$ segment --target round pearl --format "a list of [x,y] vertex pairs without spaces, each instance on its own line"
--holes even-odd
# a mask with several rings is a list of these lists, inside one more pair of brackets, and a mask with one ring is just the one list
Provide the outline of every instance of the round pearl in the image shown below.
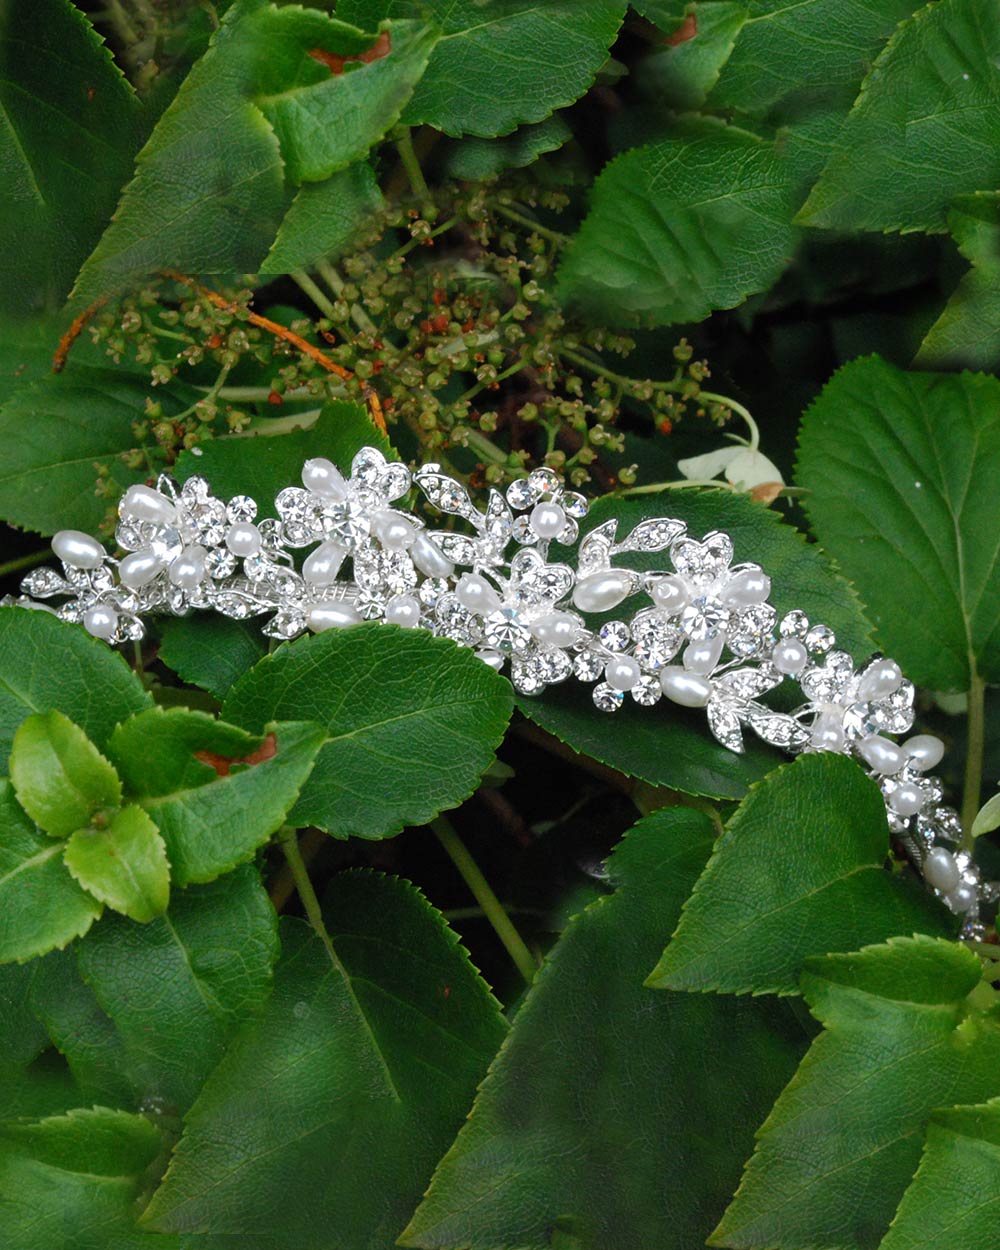
[[676,575],[670,575],[660,579],[653,584],[650,592],[653,599],[659,606],[669,610],[678,610],[686,605],[690,597],[687,587],[681,578]]
[[341,500],[347,497],[347,484],[342,474],[330,460],[323,458],[312,458],[304,463],[301,476],[304,487],[311,492],[330,499]]
[[163,524],[172,523],[176,517],[176,508],[173,502],[158,491],[143,485],[134,485],[128,489],[119,504],[119,515],[124,519],[130,521],[142,521]]
[[402,550],[412,545],[416,535],[416,528],[410,521],[398,514],[387,510],[376,513],[372,518],[372,530],[384,548],[392,550]]
[[470,573],[462,576],[456,586],[456,594],[459,601],[468,610],[485,615],[498,610],[501,606],[501,597],[491,584],[482,576]]
[[556,611],[538,618],[528,626],[530,630],[538,640],[548,645],[564,648],[570,647],[578,641],[581,627],[579,620],[572,613]]
[[890,740],[879,735],[869,735],[858,744],[858,752],[875,773],[882,775],[890,775],[899,771],[906,760],[902,749]]
[[168,575],[172,584],[180,589],[189,590],[199,586],[206,576],[206,552],[204,547],[196,544],[185,547],[169,566]]
[[783,674],[794,675],[803,671],[808,662],[808,652],[804,644],[798,638],[788,637],[778,642],[772,651],[772,661],[776,669]]
[[934,735],[914,735],[902,744],[902,749],[909,758],[911,765],[920,771],[924,771],[935,767],[942,760],[944,753],[944,743]]
[[612,657],[606,666],[604,675],[606,683],[615,690],[624,692],[632,689],[637,683],[641,676],[641,670],[639,664],[631,657],[621,655]]
[[355,608],[346,603],[326,603],[314,605],[307,610],[307,624],[310,630],[317,633],[333,628],[342,628],[361,623],[362,618]]
[[838,752],[843,749],[846,739],[844,730],[838,714],[834,713],[819,713],[813,725],[810,736],[810,743],[814,749],[827,751]]
[[336,581],[340,568],[347,554],[343,548],[330,540],[319,545],[304,561],[302,571],[304,579],[313,586],[326,586]]
[[732,607],[742,607],[762,603],[767,599],[771,589],[771,580],[761,569],[748,569],[734,575],[726,586],[723,598],[726,605]]
[[444,554],[435,541],[422,531],[418,531],[410,549],[410,556],[416,568],[429,577],[448,578],[454,573],[454,565]]
[[685,650],[682,659],[683,667],[688,671],[700,675],[707,676],[714,670],[720,659],[724,643],[724,634],[720,632],[703,642],[691,642]]
[[889,805],[899,815],[905,817],[917,814],[925,802],[925,795],[921,788],[912,783],[904,782],[895,789],[889,799]]
[[707,702],[711,693],[711,685],[704,677],[690,672],[679,666],[668,666],[660,671],[660,683],[664,694],[674,702],[686,707],[703,707]]
[[413,628],[419,626],[421,613],[421,605],[415,596],[407,594],[397,594],[387,603],[385,611],[385,620],[389,623],[395,624],[403,628]]
[[903,679],[901,670],[894,661],[886,659],[874,662],[864,674],[858,686],[858,701],[867,702],[887,697],[898,689]]
[[104,606],[98,605],[88,609],[83,615],[83,623],[86,629],[91,635],[109,641],[115,634],[118,624],[118,614],[114,609]]
[[57,557],[70,567],[78,569],[88,569],[100,567],[106,554],[105,549],[91,536],[79,531],[71,530],[62,530],[54,535],[51,544],[52,548]]
[[959,883],[947,896],[946,901],[953,911],[957,913],[963,913],[969,910],[976,901],[976,892],[975,887],[966,883]]
[[259,551],[261,546],[261,535],[257,526],[249,522],[240,522],[230,526],[226,534],[226,545],[233,554],[243,557],[252,555]]
[[622,570],[606,570],[592,573],[582,578],[574,589],[572,599],[575,606],[584,612],[603,612],[614,608],[632,593],[633,580],[630,574]]
[[562,507],[552,502],[540,502],[534,507],[530,515],[529,524],[533,532],[541,539],[556,539],[566,526],[566,515]]
[[960,884],[960,872],[955,859],[951,852],[942,847],[934,847],[928,853],[923,864],[923,875],[930,885],[946,894],[954,890]]
[[128,555],[120,561],[118,569],[120,582],[129,589],[139,589],[149,583],[163,568],[163,561],[147,548]]
[[475,655],[494,670],[499,671],[503,668],[504,662],[504,656],[499,652],[493,649],[487,648],[476,650]]

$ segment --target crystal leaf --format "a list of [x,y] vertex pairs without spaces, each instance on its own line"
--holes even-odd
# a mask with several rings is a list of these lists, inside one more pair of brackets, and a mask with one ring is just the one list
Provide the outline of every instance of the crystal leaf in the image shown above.
[[69,593],[72,588],[56,571],[50,568],[39,568],[29,573],[22,581],[22,589],[25,593],[38,598],[47,598],[60,593]]
[[482,523],[482,516],[473,505],[465,488],[462,484],[443,474],[429,471],[425,468],[417,471],[414,479],[431,504],[444,513],[461,516],[471,521],[479,527]]
[[739,716],[736,707],[726,699],[712,698],[707,707],[707,716],[710,729],[717,740],[728,749],[736,753],[743,753],[744,748]]
[[617,519],[612,519],[603,523],[585,536],[580,545],[578,555],[578,567],[581,574],[603,568],[608,566],[617,525]]
[[686,528],[683,522],[670,518],[650,518],[639,523],[626,538],[614,546],[613,552],[617,553],[630,551],[649,552],[657,552],[668,548],[684,533]]
[[730,670],[718,676],[714,682],[715,689],[735,699],[746,700],[755,698],[781,684],[783,676],[772,668],[743,668]]
[[747,717],[747,721],[756,734],[768,743],[786,750],[797,751],[805,747],[809,740],[809,733],[790,715],[774,712],[766,707],[750,707]]

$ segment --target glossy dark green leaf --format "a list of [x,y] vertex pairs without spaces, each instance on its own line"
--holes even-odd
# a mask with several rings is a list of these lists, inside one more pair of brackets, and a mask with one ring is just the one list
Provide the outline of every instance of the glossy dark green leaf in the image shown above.
[[69,1070],[60,1056],[50,1049],[49,1036],[33,1011],[32,990],[37,961],[22,965],[11,964],[0,967],[0,1053],[4,1057],[0,1069],[0,1106],[5,1117],[40,1116],[57,1113],[77,1104],[81,1100]]
[[1000,460],[1000,381],[977,374],[950,375],[906,373],[874,356],[852,362],[836,374],[806,413],[801,427],[797,480],[809,491],[804,504],[817,537],[860,592],[881,643],[915,682],[940,690],[966,690],[976,672],[990,682],[1000,680],[1000,527],[992,469]]
[[371,165],[366,161],[360,161],[320,182],[303,184],[299,189],[278,231],[273,244],[259,271],[264,274],[282,274],[309,267],[316,260],[326,258],[335,260],[345,251],[382,206],[382,200]]
[[68,840],[64,853],[64,861],[71,874],[85,889],[102,903],[140,923],[147,922],[166,911],[170,892],[170,871],[164,842],[155,824],[146,812],[136,804],[129,804],[112,815],[105,826],[78,829]]
[[199,1234],[213,1247],[231,1242],[264,1250],[389,1250],[416,1204],[434,1165],[462,1122],[478,1083],[505,1033],[498,1007],[443,920],[408,882],[367,873],[350,873],[335,878],[327,902],[334,957],[297,921],[285,921],[274,991],[259,1022],[244,1029],[206,1085],[192,1111],[166,1177],[146,1215],[150,1228]]
[[162,625],[162,637],[158,658],[177,673],[184,681],[207,690],[218,699],[224,699],[234,682],[267,653],[266,640],[261,632],[259,620],[242,621],[211,614],[194,614],[187,617],[168,618]]
[[[702,1244],[735,1184],[754,1130],[801,1055],[806,1040],[784,1003],[653,992],[641,984],[651,961],[655,960],[710,849],[713,826],[704,814],[676,808],[649,816],[628,835],[608,863],[615,894],[599,899],[571,921],[515,1017],[512,1029],[477,1097],[468,1122],[439,1166],[429,1191],[400,1242],[427,1250],[549,1250],[553,1228],[567,1234],[569,1244],[612,1250],[688,1250]],[[719,1079],[726,1072],[740,1074],[736,1080]]]
[[102,809],[118,807],[122,796],[121,782],[113,767],[81,729],[60,712],[54,710],[30,715],[18,728],[14,736],[10,758],[10,776],[19,802],[32,820],[51,836],[61,838],[90,823],[93,816]]
[[509,135],[499,139],[483,139],[468,137],[449,146],[445,159],[445,169],[451,177],[466,180],[475,180],[493,177],[507,169],[520,168],[531,164],[542,155],[560,148],[572,135],[572,130],[560,114],[554,114],[541,122],[521,127]]
[[917,932],[944,937],[953,934],[949,913],[917,883],[891,876],[883,867],[889,853],[889,837],[882,794],[856,763],[843,756],[813,753],[784,766],[753,788],[729,823],[683,911],[679,927],[647,983],[657,988],[738,993],[795,993],[806,957],[856,948],[896,935]]
[[[737,0],[714,0],[693,10],[694,30],[690,25],[681,27],[676,38],[662,41],[667,45],[643,61],[637,69],[637,80],[641,85],[644,100],[653,106],[644,109],[648,119],[663,126],[664,117],[660,110],[693,111],[701,108],[731,56],[735,43],[747,19],[747,6]],[[679,22],[676,18],[672,25],[677,28]]]
[[982,1005],[981,964],[971,951],[957,943],[923,937],[898,939],[851,954],[837,954],[809,961],[802,979],[802,993],[824,1028],[766,1121],[736,1197],[710,1241],[714,1246],[776,1250],[841,1250],[845,1246],[874,1250],[885,1232],[919,1162],[925,1128],[934,1109],[987,1099],[1000,1092],[1000,1018],[995,1007]]
[[468,650],[422,631],[371,623],[295,640],[264,659],[232,688],[223,708],[225,717],[255,730],[293,709],[323,725],[323,743],[313,771],[288,820],[299,826],[314,824],[338,836],[387,837],[408,825],[424,824],[440,811],[457,806],[475,789],[506,728],[513,703],[509,683]]

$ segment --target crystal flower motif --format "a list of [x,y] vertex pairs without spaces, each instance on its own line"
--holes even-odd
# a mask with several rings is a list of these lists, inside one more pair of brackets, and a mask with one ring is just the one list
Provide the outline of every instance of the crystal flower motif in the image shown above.
[[407,514],[391,509],[390,505],[410,491],[412,479],[409,469],[401,463],[388,461],[377,448],[365,447],[353,457],[350,477],[343,478],[330,464],[327,489],[321,490],[316,486],[321,474],[310,470],[310,466],[327,462],[308,461],[303,470],[303,487],[287,487],[276,497],[276,507],[282,522],[281,535],[290,547],[305,547],[316,541],[332,540],[352,555],[372,541],[372,521],[377,515],[385,513],[410,519]]
[[856,671],[851,656],[842,651],[832,650],[827,653],[822,663],[812,665],[799,675],[799,684],[807,700],[794,714],[799,723],[812,729],[812,745],[817,749],[849,751],[853,743],[872,734],[903,734],[912,728],[914,692],[913,684],[899,676],[898,680],[876,681],[878,674],[885,670],[885,662],[878,658]]
[[673,543],[669,552],[676,573],[652,586],[653,597],[677,618],[685,636],[691,641],[702,642],[721,634],[728,641],[731,637],[737,640],[736,654],[753,654],[770,635],[777,617],[766,601],[770,583],[757,564],[732,565],[733,545],[728,535],[712,531],[700,541],[686,536]]

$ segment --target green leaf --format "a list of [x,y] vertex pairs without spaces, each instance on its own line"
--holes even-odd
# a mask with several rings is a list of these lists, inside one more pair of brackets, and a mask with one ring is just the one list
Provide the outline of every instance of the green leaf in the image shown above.
[[993,369],[1000,360],[1000,192],[985,192],[956,198],[948,214],[948,227],[961,253],[972,265],[971,270],[962,278],[939,317],[927,332],[913,363],[921,367]]
[[103,747],[117,722],[150,705],[151,698],[121,656],[77,626],[62,621],[47,613],[16,608],[0,608],[0,767],[6,767],[15,731],[30,713],[56,708],[76,723],[98,747]]
[[63,838],[90,822],[95,813],[104,808],[117,808],[122,798],[121,783],[113,767],[81,729],[60,712],[54,710],[29,716],[15,732],[10,757],[11,778],[18,800],[32,820],[53,837]]
[[0,1053],[5,1058],[0,1070],[0,1103],[5,1117],[36,1116],[57,1113],[77,1104],[81,1099],[66,1064],[50,1048],[49,1036],[33,1011],[32,989],[38,962],[34,961],[26,965],[7,965],[0,967]]
[[953,935],[947,912],[919,884],[892,876],[883,867],[889,853],[889,837],[882,794],[856,763],[841,755],[803,755],[756,786],[730,821],[682,913],[681,924],[647,983],[657,988],[736,993],[795,993],[806,957],[854,948],[913,931],[944,937]]
[[242,621],[211,614],[199,614],[186,617],[168,618],[162,625],[162,638],[158,658],[187,682],[207,690],[220,700],[225,698],[235,681],[268,652],[257,620]]
[[2,1128],[3,1136],[28,1148],[39,1162],[54,1167],[101,1176],[113,1176],[142,1172],[159,1154],[162,1147],[159,1131],[144,1117],[106,1108],[73,1109],[66,1115],[23,1124],[7,1123]]
[[283,274],[310,267],[318,259],[327,258],[335,260],[351,246],[360,232],[380,210],[383,202],[371,165],[366,161],[360,161],[318,183],[308,183],[300,187],[280,227],[270,250],[260,268],[261,274]]
[[[271,990],[271,969],[278,952],[276,917],[254,867],[244,866],[215,882],[174,893],[168,913],[141,927],[116,916],[108,916],[77,949],[80,971],[117,1035],[114,1045],[137,1104],[150,1102],[175,1115],[189,1108],[237,1027],[258,1012]],[[82,1058],[70,1051],[71,1063]]]
[[976,815],[972,829],[972,836],[977,837],[990,832],[1000,827],[1000,794],[996,794],[985,803]]
[[66,866],[77,881],[104,904],[136,921],[145,923],[164,912],[170,899],[170,872],[164,842],[155,824],[143,809],[135,805],[128,805],[113,815],[105,828],[80,828],[69,839],[64,854]]
[[512,698],[509,684],[468,650],[423,632],[370,623],[343,630],[333,630],[287,644],[255,666],[230,692],[223,709],[226,718],[255,729],[293,709],[323,725],[322,746],[313,771],[288,820],[297,826],[316,825],[339,837],[384,838],[406,826],[424,824],[440,811],[458,806],[477,787],[478,779],[492,760],[511,713]]
[[507,169],[520,168],[530,165],[542,155],[558,149],[572,137],[572,130],[560,114],[553,115],[533,125],[523,126],[509,135],[499,139],[485,139],[470,137],[449,145],[444,158],[444,167],[449,176],[457,179],[475,181],[493,177]]
[[684,27],[678,35],[679,41],[665,40],[666,46],[643,60],[637,68],[636,78],[642,89],[645,110],[662,126],[664,109],[674,112],[693,111],[701,108],[730,58],[748,16],[746,3],[714,0],[711,4],[691,5],[691,20],[695,23],[693,35],[682,37],[691,27]]
[[1000,383],[996,378],[971,374],[958,376],[905,373],[874,356],[852,362],[837,373],[805,414],[801,428],[797,480],[809,493],[803,501],[815,534],[862,596],[880,642],[916,683],[940,690],[967,690],[975,673],[990,681],[1000,681],[1000,522],[991,470],[1000,460]]
[[977,1009],[982,968],[974,953],[957,943],[920,937],[899,939],[855,953],[810,960],[802,979],[803,995],[824,1028],[766,1121],[738,1193],[710,1242],[715,1246],[788,1250],[877,1246],[918,1164],[925,1127],[933,1109],[990,1098],[1000,1090],[1000,1022],[995,1009]]
[[132,797],[149,813],[163,837],[171,867],[171,878],[179,885],[209,881],[250,858],[284,820],[298,796],[325,739],[320,725],[296,722],[264,726],[265,737],[251,735],[200,712],[179,708],[151,708],[117,727],[107,747]]
[[713,310],[731,308],[772,283],[790,259],[795,241],[788,173],[776,148],[749,132],[707,118],[680,123],[677,135],[624,153],[609,164],[594,183],[590,212],[565,254],[558,273],[561,296],[568,303],[613,324],[633,326],[658,325],[701,320]]
[[260,1242],[271,1250],[390,1248],[425,1187],[433,1165],[456,1133],[485,1069],[504,1036],[504,1023],[496,1004],[444,922],[409,882],[356,871],[335,877],[327,900],[334,959],[298,921],[285,921],[274,991],[259,1022],[244,1029],[208,1082],[192,1111],[168,1172],[147,1213],[148,1227],[241,1240],[269,1230]]
[[370,29],[385,18],[420,18],[432,22],[442,32],[426,71],[402,117],[410,125],[426,123],[452,136],[473,135],[488,137],[508,134],[522,124],[542,122],[550,113],[573,103],[589,88],[615,40],[626,7],[622,0],[494,0],[486,9],[475,0],[340,0],[338,17]]
[[62,860],[62,845],[42,833],[27,818],[15,798],[10,782],[0,780],[0,963],[21,962],[63,946],[86,931],[101,912],[101,906],[72,879]]
[[120,188],[129,177],[140,134],[141,108],[132,90],[83,12],[68,0],[6,0],[3,15],[3,40],[0,46],[0,210],[8,245],[0,258],[0,304],[19,312],[60,303],[80,265],[96,242],[113,211]]
[[798,217],[803,224],[843,230],[944,230],[948,205],[956,195],[993,187],[1000,178],[1000,134],[994,122],[1000,99],[1000,3],[996,0],[943,0],[919,10],[897,30],[877,59],[839,136],[832,157]]
[[[712,824],[704,814],[674,808],[648,817],[633,829],[608,863],[615,893],[599,899],[571,921],[530,990],[477,1098],[468,1121],[439,1166],[429,1191],[400,1241],[406,1246],[454,1250],[549,1250],[553,1227],[579,1239],[568,1243],[606,1250],[688,1250],[701,1245],[736,1181],[755,1129],[802,1053],[804,1037],[784,1003],[657,993],[641,985],[645,972],[659,953],[712,844]],[[725,1072],[739,1072],[736,1082],[719,1079]]]
[[[530,719],[580,752],[649,783],[718,798],[740,799],[753,781],[760,780],[780,762],[781,755],[748,737],[746,754],[738,756],[712,740],[703,712],[689,713],[674,705],[645,708],[626,702],[610,725],[605,715],[596,715],[589,690],[573,681],[546,691],[543,698],[520,697],[517,705]],[[747,559],[759,562],[774,580],[771,599],[780,616],[794,608],[803,609],[813,623],[826,623],[836,631],[839,646],[861,659],[869,656],[874,646],[855,596],[818,549],[776,514],[743,496],[714,492],[673,492],[659,496],[598,500],[583,527],[588,530],[615,517],[622,537],[646,517],[672,516],[684,521],[695,537],[718,528],[733,538],[736,562]],[[666,556],[629,553],[615,561],[640,570],[664,569]]]
[[996,1199],[1000,1188],[1000,1098],[980,1105],[957,1107],[933,1112],[927,1128],[925,1150],[917,1173],[905,1195],[880,1250],[975,1250],[991,1250],[1000,1243],[1000,1205]]

